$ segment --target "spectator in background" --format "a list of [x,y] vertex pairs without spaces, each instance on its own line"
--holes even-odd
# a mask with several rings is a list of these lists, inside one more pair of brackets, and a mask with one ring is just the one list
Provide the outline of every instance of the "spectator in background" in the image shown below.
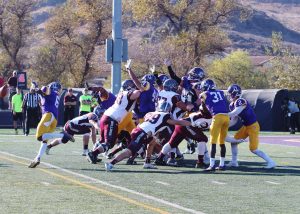
[[86,87],[83,91],[83,93],[80,97],[79,99],[80,103],[79,115],[81,116],[90,112],[91,112],[92,97],[89,93],[88,95],[88,90]]
[[[3,97],[0,97],[0,109],[4,109],[4,101]],[[4,77],[0,76],[0,89],[5,83]]]
[[98,100],[100,99],[98,93],[93,93],[92,96],[91,108],[91,112],[93,112],[95,107],[97,107],[99,104]]
[[37,125],[39,121],[39,116],[41,103],[41,99],[39,94],[37,94],[35,89],[37,88],[37,85],[33,83],[31,86],[30,90],[29,92],[25,94],[22,105],[23,110],[24,114],[24,123],[25,135],[28,136],[30,131],[30,128],[33,127],[37,127]]
[[23,96],[21,92],[21,89],[17,88],[16,89],[16,94],[12,96],[12,102],[11,100],[12,106],[13,122],[13,126],[15,130],[15,134],[18,134],[18,120],[20,121],[23,127],[23,132],[25,132],[23,124],[23,114],[22,110]]
[[298,105],[295,100],[295,98],[291,98],[288,102],[288,107],[290,115],[290,134],[295,134],[296,131],[299,131],[299,109]]
[[13,71],[13,75],[8,79],[9,93],[9,109],[12,109],[12,97],[16,94],[16,90],[18,82],[17,75],[17,71],[15,71],[17,70]]
[[77,99],[73,92],[72,88],[68,88],[67,94],[65,95],[64,100],[64,122],[65,124],[68,120],[72,120],[75,116],[75,108],[77,103]]

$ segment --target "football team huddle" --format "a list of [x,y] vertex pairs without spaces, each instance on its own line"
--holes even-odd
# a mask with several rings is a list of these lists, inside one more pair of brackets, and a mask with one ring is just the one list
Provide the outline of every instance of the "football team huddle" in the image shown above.
[[[265,160],[266,164],[265,168],[270,169],[276,166],[275,162],[265,153],[258,149],[260,127],[253,109],[246,99],[241,97],[242,91],[239,85],[233,84],[228,87],[227,92],[217,89],[214,81],[206,77],[205,71],[199,67],[192,68],[182,79],[175,74],[169,60],[165,60],[169,75],[156,73],[154,67],[151,74],[147,74],[140,79],[136,76],[131,67],[131,59],[125,66],[130,78],[122,82],[120,92],[116,96],[102,87],[91,87],[86,83],[86,88],[100,97],[100,104],[91,112],[68,121],[64,126],[64,131],[60,133],[54,133],[57,123],[58,107],[62,87],[57,81],[39,89],[36,84],[32,86],[42,97],[42,108],[43,116],[37,127],[36,138],[41,144],[38,154],[28,167],[33,169],[39,164],[43,154],[48,154],[51,148],[60,144],[64,144],[70,141],[75,142],[74,135],[83,135],[83,144],[87,146],[91,137],[93,144],[93,149],[86,153],[87,159],[93,165],[102,160],[97,157],[101,154],[105,155],[108,161],[104,164],[106,171],[111,171],[119,161],[127,159],[127,164],[136,164],[135,159],[140,155],[144,160],[143,169],[154,169],[158,166],[178,166],[178,160],[183,159],[183,155],[179,149],[179,144],[185,140],[188,146],[193,144],[199,157],[195,161],[195,168],[201,168],[207,172],[233,167],[238,167],[238,144],[245,141],[249,136],[249,148],[251,152]],[[240,119],[243,126],[232,136],[228,136],[228,129]],[[230,163],[225,164],[226,148],[225,142],[230,143],[232,154]],[[220,148],[220,160],[218,166],[214,163],[218,144]],[[209,129],[209,137],[203,132]],[[210,152],[208,152],[207,145],[209,141]],[[230,103],[226,100],[228,96]],[[99,132],[99,139],[96,138]]]

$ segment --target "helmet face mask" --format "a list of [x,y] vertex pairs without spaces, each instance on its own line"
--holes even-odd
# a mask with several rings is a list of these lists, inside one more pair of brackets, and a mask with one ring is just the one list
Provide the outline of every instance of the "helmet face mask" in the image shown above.
[[98,106],[94,109],[93,113],[97,116],[98,120],[101,118],[104,112],[104,108],[103,110],[100,106]]
[[241,87],[240,86],[236,84],[233,84],[229,86],[227,90],[227,91],[229,95],[231,100],[232,100],[236,99],[240,97],[242,93]]
[[202,81],[205,77],[205,73],[203,69],[199,67],[195,67],[189,71],[188,74],[188,80],[193,81]]
[[121,85],[122,90],[124,91],[128,91],[136,89],[136,87],[134,83],[131,79],[127,79],[123,81]]
[[178,88],[178,83],[173,79],[169,79],[165,81],[163,85],[163,89],[166,91],[171,91],[176,92]]
[[162,84],[167,80],[170,79],[167,75],[163,74],[161,74],[157,77],[161,80]]
[[60,83],[58,82],[53,82],[49,84],[49,86],[50,90],[56,92],[56,93],[60,93],[62,89],[62,87]]
[[154,85],[155,81],[156,81],[156,77],[154,75],[150,74],[146,74],[146,75],[142,77],[141,81],[143,82],[147,81],[148,82],[152,85]]
[[202,91],[206,91],[215,90],[216,88],[216,86],[213,80],[209,79],[207,79],[201,82],[201,89]]

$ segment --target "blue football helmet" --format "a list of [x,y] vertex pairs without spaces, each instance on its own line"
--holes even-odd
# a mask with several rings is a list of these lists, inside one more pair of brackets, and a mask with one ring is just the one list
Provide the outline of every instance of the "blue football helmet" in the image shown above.
[[189,71],[188,74],[188,80],[193,81],[202,81],[205,77],[205,73],[203,69],[199,67],[195,67]]
[[150,83],[151,85],[155,85],[154,84],[156,80],[156,77],[154,75],[150,74],[146,74],[146,75],[142,77],[141,81],[143,82],[146,81]]
[[169,76],[168,76],[164,74],[160,74],[158,77],[161,81],[163,84],[166,80],[170,79]]
[[123,81],[121,85],[122,90],[126,91],[130,91],[131,90],[136,89],[136,87],[133,81],[134,80],[128,79],[127,79]]
[[97,116],[98,120],[101,118],[105,110],[103,109],[98,105],[96,108],[95,107],[93,113]]
[[191,82],[189,81],[187,76],[183,76],[181,79],[181,81],[180,86],[185,89],[188,90],[190,90],[192,87]]
[[207,91],[216,89],[216,86],[213,80],[209,79],[206,79],[202,81],[201,84],[201,90],[203,91]]
[[171,107],[170,103],[166,102],[168,101],[163,100],[159,100],[158,103],[157,111],[162,112],[169,112],[171,111]]
[[178,83],[173,79],[169,79],[165,81],[163,85],[163,89],[166,91],[171,91],[176,92],[178,88]]
[[197,82],[192,84],[193,85],[193,89],[200,90],[202,90],[201,86],[201,82]]
[[58,82],[52,82],[48,85],[50,89],[50,90],[58,93],[58,91],[59,93],[62,88],[61,84]]
[[233,84],[229,86],[227,90],[228,93],[232,99],[240,97],[242,93],[242,91],[241,87],[237,84]]

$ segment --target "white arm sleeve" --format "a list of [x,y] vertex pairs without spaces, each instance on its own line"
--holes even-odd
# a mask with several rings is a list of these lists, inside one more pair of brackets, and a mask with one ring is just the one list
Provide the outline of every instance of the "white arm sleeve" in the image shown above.
[[233,143],[238,143],[245,142],[245,139],[236,139],[233,137],[227,135],[225,139],[226,142]]
[[247,106],[240,106],[238,107],[237,107],[232,111],[228,113],[229,117],[235,117],[239,115],[246,107]]

